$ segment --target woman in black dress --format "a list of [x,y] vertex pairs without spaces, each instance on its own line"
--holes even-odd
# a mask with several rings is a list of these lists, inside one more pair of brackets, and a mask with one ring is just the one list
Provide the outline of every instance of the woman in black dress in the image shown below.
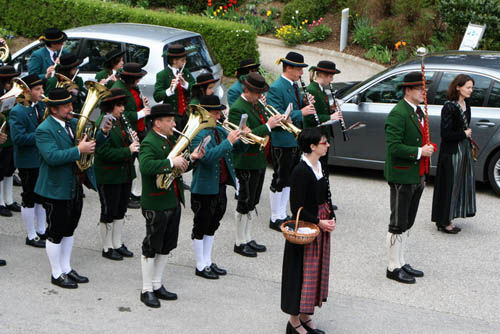
[[450,84],[448,90],[448,100],[442,108],[441,117],[441,143],[433,198],[432,215],[432,221],[436,223],[438,230],[445,233],[456,234],[462,230],[450,222],[458,217],[464,218],[474,216],[476,211],[474,165],[472,150],[472,131],[469,126],[471,118],[471,109],[467,99],[472,95],[474,81],[469,75],[459,74]]
[[316,327],[311,318],[315,306],[321,306],[327,299],[328,291],[330,248],[330,233],[335,227],[335,217],[332,209],[327,180],[328,174],[323,172],[319,159],[326,154],[329,146],[326,136],[322,135],[321,130],[317,127],[302,130],[298,140],[299,146],[304,153],[301,160],[293,170],[290,178],[291,182],[290,200],[291,210],[295,218],[299,208],[303,207],[299,219],[317,224],[320,228],[321,232],[311,244],[305,245],[298,245],[285,241],[282,276],[281,307],[283,312],[291,315],[285,333],[325,333]]

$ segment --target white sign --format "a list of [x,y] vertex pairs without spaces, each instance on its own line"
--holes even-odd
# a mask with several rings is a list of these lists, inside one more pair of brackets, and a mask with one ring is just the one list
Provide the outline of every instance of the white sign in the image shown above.
[[471,51],[478,47],[480,41],[483,36],[486,26],[487,25],[480,25],[469,23],[469,24],[465,33],[463,39],[459,48],[460,51]]

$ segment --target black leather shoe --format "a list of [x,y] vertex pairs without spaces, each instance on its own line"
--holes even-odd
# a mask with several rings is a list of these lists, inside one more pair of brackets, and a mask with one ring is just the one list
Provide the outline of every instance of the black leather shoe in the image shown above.
[[296,330],[299,328],[304,326],[301,323],[299,326],[295,327],[289,322],[287,324],[286,330],[286,334],[297,334],[300,333]]
[[235,252],[243,256],[250,257],[257,257],[257,252],[247,244],[241,244],[240,246],[234,245],[234,252]]
[[451,234],[456,234],[461,231],[461,229],[457,227],[454,227],[454,228],[450,230],[445,227],[437,225],[438,232],[439,231],[440,231],[444,233]]
[[44,234],[40,234],[37,232],[38,237],[42,240],[46,240],[48,236],[46,231]]
[[259,244],[257,244],[255,240],[252,240],[246,244],[249,246],[257,252],[265,252],[267,250],[266,246]]
[[324,334],[326,333],[322,330],[318,329],[319,328],[314,329],[308,326],[307,324],[313,320],[311,319],[310,319],[304,322],[303,321],[299,319],[301,323],[304,328],[305,330],[306,328],[307,333],[318,334]]
[[111,260],[119,261],[124,259],[123,258],[122,256],[117,250],[110,248],[106,251],[102,250],[102,256]]
[[45,248],[45,240],[41,240],[37,235],[34,239],[29,240],[27,236],[26,239],[25,244],[31,246],[38,248]]
[[73,289],[74,289],[78,288],[78,284],[67,276],[68,275],[62,274],[56,279],[51,276],[51,283],[58,286],[62,288]]
[[21,207],[16,203],[18,202],[13,202],[12,204],[8,205],[6,205],[7,209],[8,209],[13,212],[21,212]]
[[161,306],[160,302],[156,296],[153,292],[147,291],[148,292],[141,293],[140,299],[146,306],[154,308],[158,308]]
[[16,186],[22,186],[21,179],[20,181],[19,175],[18,177],[15,173],[13,176],[13,185]]
[[284,221],[285,220],[277,219],[274,223],[271,219],[269,222],[269,228],[270,228],[279,232],[281,232],[280,226]]
[[403,283],[408,284],[414,284],[416,281],[414,277],[406,273],[403,269],[399,268],[395,268],[392,272],[387,269],[386,273],[386,277],[393,280]]
[[120,248],[114,249],[124,257],[133,257],[133,252],[129,251],[127,247],[123,244],[122,245]]
[[338,207],[334,204],[332,204],[332,210],[335,210],[333,211],[338,210]]
[[212,271],[210,267],[206,266],[202,271],[200,271],[197,269],[195,269],[195,275],[198,276],[208,279],[218,279],[219,277],[216,273]]
[[12,212],[5,206],[0,206],[0,216],[8,217],[12,217]]
[[227,274],[227,271],[224,269],[220,268],[214,263],[212,263],[210,267],[211,270],[215,273],[220,276],[223,276]]
[[1,259],[0,260],[0,266],[5,266],[7,264],[5,260]]
[[423,277],[424,275],[425,274],[421,271],[413,268],[408,264],[405,264],[402,268],[406,273],[412,275],[410,276],[419,277]]
[[75,270],[71,270],[70,272],[66,274],[69,278],[77,283],[88,283],[89,281],[89,279],[87,277],[79,275]]
[[132,199],[130,199],[127,205],[127,208],[132,209],[139,209],[140,207],[140,201]]
[[173,293],[166,290],[163,285],[158,289],[153,291],[155,296],[160,299],[167,300],[177,300],[178,297],[176,293]]

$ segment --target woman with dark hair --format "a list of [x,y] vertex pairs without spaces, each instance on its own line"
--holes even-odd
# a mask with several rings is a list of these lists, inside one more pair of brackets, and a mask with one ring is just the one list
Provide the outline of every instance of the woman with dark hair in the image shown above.
[[215,83],[220,79],[215,79],[211,73],[201,73],[196,79],[196,84],[193,84],[190,104],[200,104],[200,97],[204,96],[214,95]]
[[104,85],[108,88],[111,88],[117,79],[116,75],[118,71],[122,68],[124,63],[123,54],[126,52],[116,49],[108,52],[105,56],[105,60],[103,64],[103,70],[97,73],[95,77],[96,81],[103,85]]
[[328,290],[330,254],[330,233],[335,227],[335,216],[332,210],[327,180],[328,174],[323,171],[319,159],[327,153],[329,142],[318,127],[304,129],[299,136],[298,143],[303,153],[301,160],[294,168],[290,178],[291,182],[290,201],[291,210],[295,219],[299,208],[303,207],[299,219],[319,225],[321,231],[314,241],[307,245],[298,245],[286,241],[283,262],[281,300],[281,310],[291,316],[287,325],[286,333],[325,333],[316,327],[311,318],[315,306],[320,306],[327,300]]
[[469,126],[471,119],[471,110],[468,100],[473,92],[474,81],[469,75],[459,74],[450,84],[448,90],[448,100],[444,105],[441,112],[441,142],[433,197],[432,216],[432,221],[436,223],[438,230],[444,233],[455,234],[462,230],[450,222],[458,217],[464,218],[474,216],[476,212],[475,187],[475,180],[472,149],[472,131]]

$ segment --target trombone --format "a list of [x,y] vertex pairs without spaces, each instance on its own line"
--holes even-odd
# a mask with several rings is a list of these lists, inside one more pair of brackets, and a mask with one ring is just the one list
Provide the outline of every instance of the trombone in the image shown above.
[[[291,123],[284,120],[280,121],[280,127],[284,130],[289,132],[293,134],[296,139],[299,135],[301,131],[301,129],[300,129]],[[281,113],[272,106],[268,104],[264,104],[260,98],[258,101],[264,109],[266,113],[268,113],[271,117],[277,115],[281,115]]]
[[[259,144],[260,145],[259,149],[261,150],[265,149],[266,146],[269,140],[269,136],[261,137],[251,133],[242,133],[240,139],[243,143],[251,145],[255,144]],[[221,125],[226,131],[230,132],[239,129],[239,127],[233,123],[227,121],[223,122],[217,121],[217,124]]]

